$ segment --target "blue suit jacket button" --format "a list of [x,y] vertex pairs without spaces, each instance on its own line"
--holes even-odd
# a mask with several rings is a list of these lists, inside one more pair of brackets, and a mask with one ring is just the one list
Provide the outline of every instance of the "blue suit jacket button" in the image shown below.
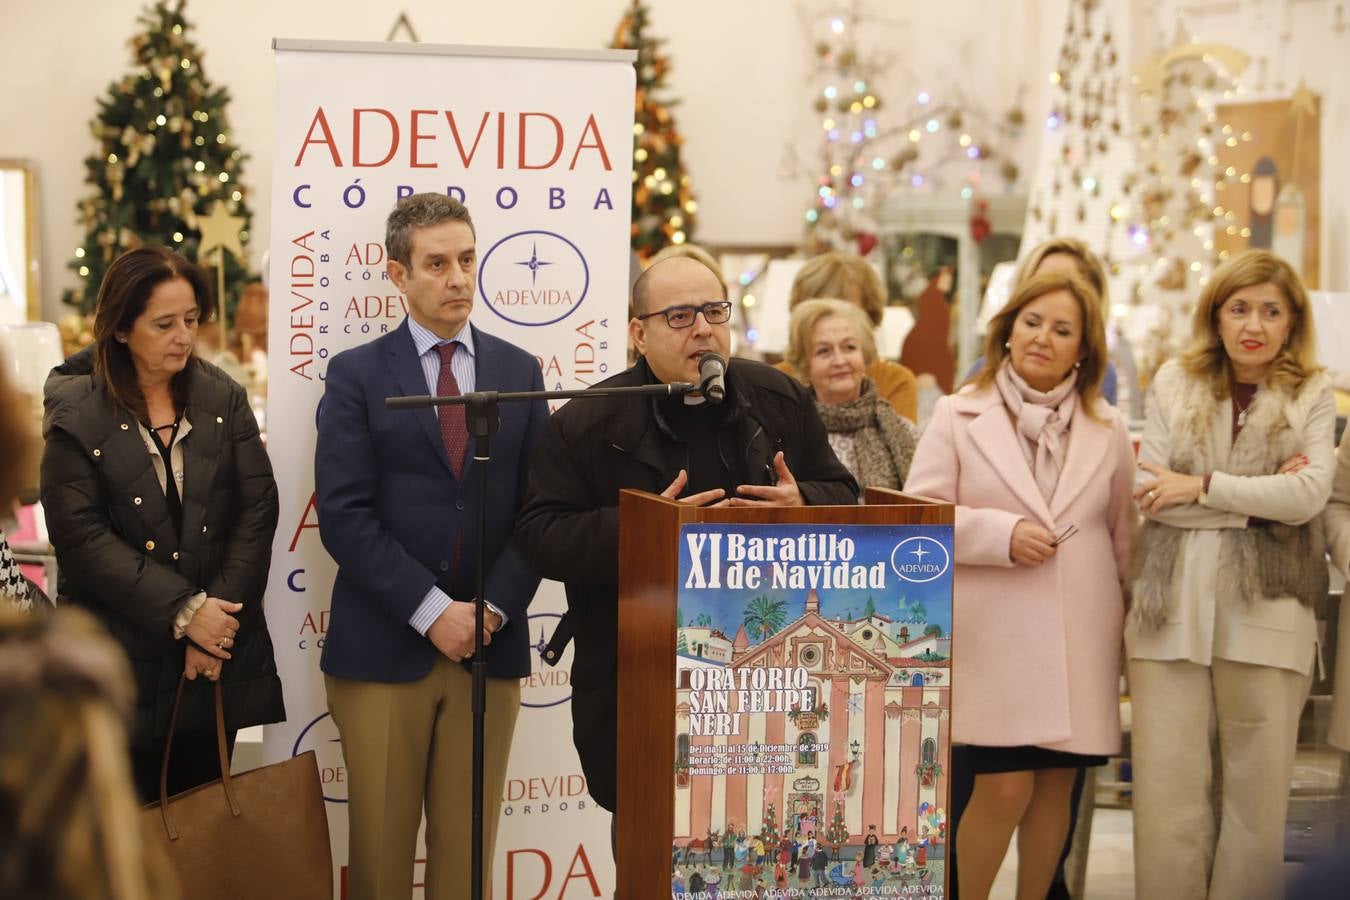
[[465,504],[463,500],[456,500],[455,507],[456,509],[461,511],[465,508]]
[[439,564],[440,571],[445,572],[449,570],[449,562],[442,560]]

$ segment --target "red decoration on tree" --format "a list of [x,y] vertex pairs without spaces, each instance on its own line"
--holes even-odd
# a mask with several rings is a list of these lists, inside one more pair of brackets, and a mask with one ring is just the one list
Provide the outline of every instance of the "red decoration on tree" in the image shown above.
[[989,235],[991,231],[991,224],[988,217],[988,201],[981,199],[974,202],[970,222],[970,231],[972,239],[978,244],[983,242]]
[[869,232],[859,232],[854,235],[857,246],[859,255],[865,257],[875,248],[878,242],[877,234]]

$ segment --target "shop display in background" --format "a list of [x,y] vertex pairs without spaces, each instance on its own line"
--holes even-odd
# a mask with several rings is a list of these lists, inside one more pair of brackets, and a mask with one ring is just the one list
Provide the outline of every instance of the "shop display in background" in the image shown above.
[[676,127],[671,110],[676,102],[657,95],[664,90],[671,67],[670,58],[662,50],[664,39],[651,37],[646,30],[649,23],[649,4],[633,0],[617,28],[611,48],[637,50],[638,57],[634,64],[636,76],[631,243],[632,250],[645,262],[667,245],[684,243],[693,239],[698,206],[692,188],[690,175],[685,171],[681,158],[682,135]]
[[1213,152],[1217,167],[1226,175],[1215,205],[1223,208],[1221,228],[1216,229],[1215,243],[1221,255],[1251,248],[1268,249],[1290,262],[1310,290],[1319,287],[1320,169],[1321,100],[1302,83],[1289,99],[1247,103],[1220,103],[1215,107],[1216,123],[1222,133],[1215,136]]
[[[201,50],[189,39],[184,0],[159,0],[139,18],[144,30],[131,38],[132,70],[110,86],[90,127],[98,147],[85,163],[90,194],[77,205],[87,235],[68,266],[80,276],[80,285],[64,293],[64,300],[85,312],[92,309],[106,267],[122,252],[147,242],[159,242],[206,266],[216,257],[198,258],[200,222],[217,201],[245,223],[239,239],[246,245],[251,214],[246,199],[249,193],[240,181],[245,156],[232,142],[226,111],[230,94],[206,79]],[[232,311],[249,276],[245,257],[229,252],[224,255],[227,310]]]
[[[893,72],[895,57],[861,43],[866,34],[878,45],[885,45],[883,22],[859,13],[859,3],[837,4],[807,24],[816,59],[810,82],[813,138],[808,152],[789,145],[781,172],[788,179],[810,179],[813,198],[805,214],[804,250],[808,256],[829,250],[843,250],[867,256],[878,243],[880,203],[889,194],[906,191],[924,192],[959,191],[965,200],[981,190],[1013,191],[1021,174],[1010,153],[1022,134],[1025,118],[1019,98],[1003,115],[993,115],[975,106],[953,90],[948,97],[902,73]],[[910,98],[905,104],[887,99],[890,95]]]

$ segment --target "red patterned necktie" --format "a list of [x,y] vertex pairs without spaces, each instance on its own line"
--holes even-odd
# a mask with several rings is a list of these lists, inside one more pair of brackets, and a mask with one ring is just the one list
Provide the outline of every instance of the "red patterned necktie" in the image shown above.
[[[457,478],[462,472],[468,440],[464,405],[440,405],[438,412],[441,434],[448,457]],[[459,345],[457,341],[436,346],[441,361],[436,391],[439,396],[460,396],[460,389],[451,367],[451,361]]]

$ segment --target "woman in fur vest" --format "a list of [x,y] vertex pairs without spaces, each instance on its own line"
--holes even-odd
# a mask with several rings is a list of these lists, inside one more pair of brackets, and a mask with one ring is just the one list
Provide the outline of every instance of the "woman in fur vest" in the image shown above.
[[[1262,898],[1280,895],[1287,802],[1300,714],[1310,683],[1316,640],[1314,608],[1328,593],[1325,542],[1317,520],[1330,495],[1334,468],[1334,404],[1331,388],[1317,365],[1311,308],[1299,278],[1287,263],[1267,251],[1249,251],[1219,266],[1198,300],[1190,349],[1158,370],[1151,389],[1135,494],[1146,520],[1136,547],[1132,605],[1126,628],[1129,680],[1133,701],[1134,829],[1137,895],[1181,900]],[[1217,828],[1211,797],[1216,780],[1224,786]]]
[[839,299],[817,299],[804,301],[792,310],[789,327],[789,345],[784,359],[811,389],[832,449],[860,485],[900,489],[904,484],[917,441],[917,431],[908,419],[895,412],[865,372],[879,359],[869,320],[861,308]]
[[1075,276],[1059,273],[1036,276],[1021,284],[990,324],[983,370],[956,394],[940,399],[916,451],[905,490],[956,504],[953,687],[953,765],[974,773],[973,795],[955,829],[956,865],[963,900],[987,899],[1015,829],[1018,836],[1018,898],[1045,898],[1069,828],[1069,798],[1078,769],[1102,764],[1120,748],[1119,666],[1124,610],[1122,592],[1137,515],[1132,498],[1134,461],[1123,417],[1099,396],[1107,357],[1101,303],[1092,287]]

